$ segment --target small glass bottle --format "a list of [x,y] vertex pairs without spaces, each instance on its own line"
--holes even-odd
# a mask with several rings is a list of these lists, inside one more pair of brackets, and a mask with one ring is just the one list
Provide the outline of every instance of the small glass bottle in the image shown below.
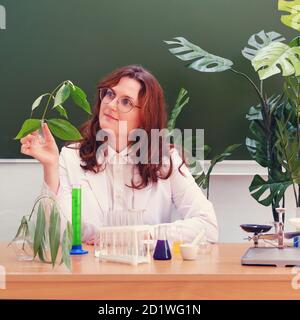
[[182,226],[179,225],[175,225],[171,228],[174,230],[173,237],[172,248],[172,252],[175,256],[175,254],[180,254],[180,245],[184,243],[182,235]]

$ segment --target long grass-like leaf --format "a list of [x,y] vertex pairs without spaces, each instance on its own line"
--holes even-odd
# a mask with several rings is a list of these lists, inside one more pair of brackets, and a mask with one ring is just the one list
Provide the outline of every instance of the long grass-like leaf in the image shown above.
[[168,130],[170,131],[174,129],[176,121],[183,108],[189,101],[189,97],[186,97],[187,93],[187,90],[183,88],[181,88],[178,95],[175,105],[172,110],[171,113],[167,126]]
[[71,266],[70,251],[72,247],[73,237],[73,231],[72,224],[69,222],[67,222],[67,225],[65,230],[64,231],[62,241],[62,253],[61,264],[63,263],[67,266],[69,270],[71,270]]
[[57,256],[60,243],[60,225],[61,221],[59,212],[57,210],[56,205],[53,205],[52,208],[50,216],[49,235],[50,248],[51,256],[51,261],[53,266],[55,265],[56,259]]
[[37,218],[35,231],[34,240],[34,256],[35,258],[41,245],[42,240],[44,236],[45,230],[45,212],[42,204],[40,201],[38,208]]

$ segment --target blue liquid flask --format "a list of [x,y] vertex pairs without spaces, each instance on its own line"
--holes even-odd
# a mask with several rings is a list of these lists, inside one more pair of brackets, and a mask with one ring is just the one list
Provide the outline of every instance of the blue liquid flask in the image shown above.
[[171,252],[167,238],[167,226],[165,225],[159,225],[158,228],[158,235],[156,244],[153,256],[154,261],[155,260],[169,260],[172,258],[171,253]]

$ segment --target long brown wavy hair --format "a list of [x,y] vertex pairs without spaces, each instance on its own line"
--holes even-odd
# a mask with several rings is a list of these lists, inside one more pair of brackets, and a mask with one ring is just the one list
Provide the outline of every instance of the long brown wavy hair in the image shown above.
[[[167,120],[166,104],[163,91],[157,79],[146,69],[139,65],[130,65],[116,69],[99,82],[97,86],[97,93],[102,88],[111,88],[119,83],[120,79],[124,77],[128,77],[137,81],[142,85],[138,97],[138,103],[141,108],[141,128],[146,131],[148,139],[148,156],[150,160],[153,155],[153,148],[151,156],[151,129],[157,129],[161,130],[166,128]],[[86,171],[92,171],[96,173],[105,169],[104,163],[97,163],[96,154],[97,150],[104,141],[96,141],[97,132],[101,129],[99,122],[99,115],[101,104],[99,94],[97,94],[95,104],[93,108],[92,117],[80,127],[80,132],[83,138],[79,141],[79,152],[81,159],[85,164],[80,166]],[[158,147],[159,155],[159,163],[154,164],[149,161],[146,163],[140,163],[136,164],[141,178],[141,182],[135,186],[133,179],[130,187],[137,189],[141,189],[145,187],[150,183],[156,183],[159,179],[168,179],[172,173],[173,165],[171,157],[169,157],[169,163],[168,170],[163,170],[162,157],[162,146],[160,142]],[[180,168],[185,161],[184,160],[178,169],[181,173]],[[171,143],[170,150],[174,147]],[[67,146],[73,142],[67,142]]]

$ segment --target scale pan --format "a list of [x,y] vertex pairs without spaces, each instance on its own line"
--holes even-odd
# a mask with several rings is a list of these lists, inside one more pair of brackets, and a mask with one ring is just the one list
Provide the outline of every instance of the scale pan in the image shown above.
[[252,233],[264,233],[269,231],[272,227],[271,225],[266,225],[248,224],[243,224],[239,226],[244,230],[244,231]]

